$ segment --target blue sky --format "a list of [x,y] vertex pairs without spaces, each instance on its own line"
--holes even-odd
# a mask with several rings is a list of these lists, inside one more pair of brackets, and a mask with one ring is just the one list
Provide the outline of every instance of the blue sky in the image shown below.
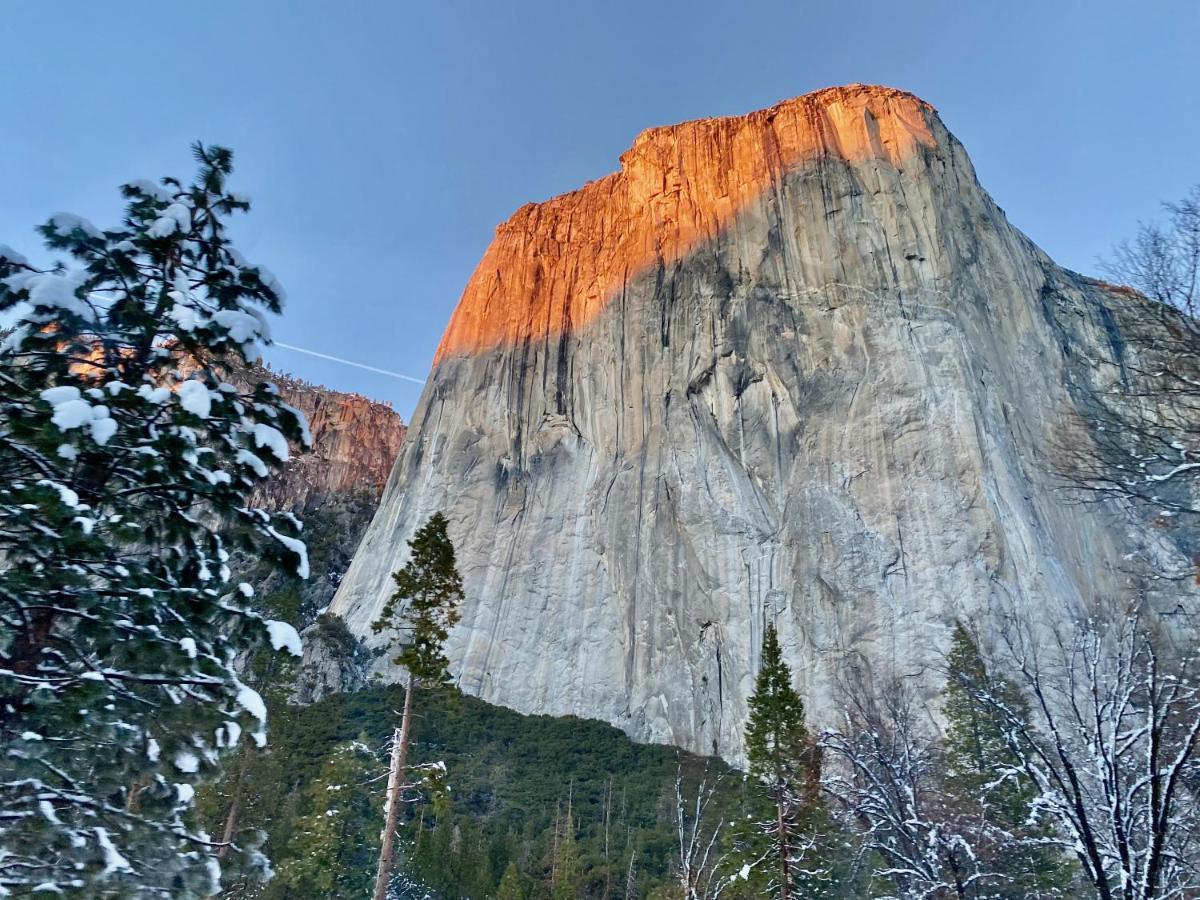
[[[1200,178],[1200,4],[1192,0],[1041,0],[774,2],[399,2],[268,0],[185,2],[114,2],[5,3],[4,52],[0,59],[0,241],[26,251],[36,246],[33,226],[58,210],[79,212],[104,227],[120,212],[116,185],[135,177],[190,174],[189,143],[196,139],[233,146],[238,157],[234,188],[250,194],[255,210],[235,230],[245,255],[272,268],[289,292],[289,308],[273,329],[279,341],[422,378],[461,289],[498,224],[524,202],[543,199],[608,173],[640,129],[692,118],[746,112],[823,86],[858,81],[905,87],[932,103],[969,150],[983,182],[1012,220],[1063,265],[1094,272],[1096,257]],[[272,362],[309,380],[391,401],[406,417],[418,397],[419,385],[275,348]]]

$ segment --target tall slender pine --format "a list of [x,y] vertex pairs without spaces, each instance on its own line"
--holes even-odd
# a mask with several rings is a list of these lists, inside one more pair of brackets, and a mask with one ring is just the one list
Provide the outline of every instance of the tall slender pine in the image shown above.
[[463,598],[462,582],[456,566],[455,550],[447,532],[448,520],[440,513],[435,513],[409,543],[410,561],[393,576],[397,588],[372,626],[376,633],[386,631],[389,636],[388,646],[397,650],[394,662],[407,670],[408,676],[401,726],[394,732],[386,800],[385,822],[374,890],[374,900],[385,900],[394,862],[394,840],[405,783],[415,695],[419,683],[442,684],[449,678],[448,663],[443,647],[450,631],[460,618],[458,608]]

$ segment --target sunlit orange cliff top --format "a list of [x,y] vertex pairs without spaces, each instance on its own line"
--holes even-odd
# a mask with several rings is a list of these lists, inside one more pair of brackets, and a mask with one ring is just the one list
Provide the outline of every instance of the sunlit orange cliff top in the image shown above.
[[658,262],[674,262],[717,233],[767,189],[781,173],[816,157],[831,156],[853,162],[882,158],[895,165],[936,143],[930,124],[934,108],[910,93],[886,87],[855,84],[816,91],[743,116],[702,119],[643,131],[622,156],[620,170],[546,202],[526,204],[501,226],[468,283],[438,349],[434,362],[578,330],[598,315],[621,284]]

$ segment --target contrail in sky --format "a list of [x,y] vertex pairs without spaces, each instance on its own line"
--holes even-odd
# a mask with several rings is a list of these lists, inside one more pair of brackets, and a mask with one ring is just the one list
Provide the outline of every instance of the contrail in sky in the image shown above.
[[351,366],[404,380],[418,384],[425,384],[425,380],[411,376],[375,367],[339,357],[303,348],[275,340],[272,345],[315,357]]

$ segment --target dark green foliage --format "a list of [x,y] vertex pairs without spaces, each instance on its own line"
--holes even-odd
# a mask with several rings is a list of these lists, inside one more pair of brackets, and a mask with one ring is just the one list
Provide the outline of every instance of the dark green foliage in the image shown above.
[[463,597],[461,578],[456,567],[454,547],[447,534],[447,521],[441,513],[435,513],[409,542],[410,561],[393,576],[397,588],[372,626],[374,633],[385,631],[392,637],[388,646],[400,648],[394,662],[405,667],[414,677],[426,682],[440,682],[448,679],[448,662],[442,649],[450,630],[459,619],[458,607]]
[[1050,836],[1049,826],[1031,822],[1032,805],[1039,791],[1021,768],[1016,742],[1022,738],[1013,732],[1012,721],[1028,721],[1029,711],[1024,697],[1012,682],[989,671],[975,639],[961,623],[956,623],[947,662],[947,680],[943,692],[943,711],[946,719],[944,792],[947,798],[947,817],[969,833],[986,869],[999,875],[987,881],[981,896],[1013,899],[1063,896],[1075,873],[1061,853],[1041,843]]
[[976,642],[960,622],[955,627],[948,662],[947,682],[943,691],[943,711],[946,718],[945,748],[947,761],[946,785],[960,795],[977,800],[995,821],[1009,823],[1024,822],[1028,817],[1030,804],[1036,795],[1036,788],[1016,767],[1019,762],[1010,742],[1014,738],[1007,720],[996,713],[992,703],[981,700],[983,696],[994,697],[1020,719],[1028,720],[1027,704],[1015,685],[1005,679],[990,675]]
[[770,804],[762,808],[751,824],[739,827],[734,833],[740,863],[764,859],[751,875],[759,895],[820,897],[835,896],[838,889],[832,869],[842,843],[819,798],[820,770],[818,750],[807,733],[804,703],[792,685],[792,673],[783,658],[775,626],[768,625],[764,637],[761,663],[750,705],[745,737],[751,779],[761,785]]
[[496,900],[525,900],[526,895],[521,874],[515,862],[510,861],[500,881],[496,895]]
[[[637,881],[644,892],[670,884],[677,847],[673,818],[673,784],[680,761],[690,785],[705,775],[705,761],[666,747],[635,744],[615,728],[592,720],[521,715],[447,689],[422,693],[422,713],[410,754],[414,764],[444,761],[453,803],[409,804],[399,830],[402,875],[428,886],[440,897],[494,897],[510,864],[517,868],[527,900],[549,899],[556,819],[560,833],[570,795],[579,868],[579,898],[602,898],[607,883],[613,897],[623,897],[631,848],[636,848]],[[404,698],[402,687],[392,685],[337,695],[307,707],[271,704],[272,741],[258,776],[244,780],[248,811],[238,830],[266,829],[265,850],[281,873],[302,852],[301,825],[316,807],[313,787],[336,746],[357,738],[376,751],[378,776],[387,770],[382,751]],[[708,761],[707,768],[728,773],[716,812],[730,819],[744,818],[745,786],[743,779],[718,761]],[[227,809],[214,803],[203,824],[220,834]],[[607,857],[604,851],[604,803],[609,778],[613,784]],[[264,892],[247,891],[239,896],[290,897],[273,881]],[[377,836],[381,823],[378,803],[363,828]]]
[[305,788],[304,805],[308,812],[296,820],[288,846],[289,855],[280,865],[275,879],[269,884],[264,896],[284,900],[300,900],[311,897],[336,898],[366,897],[372,887],[379,842],[378,820],[383,791],[378,779],[379,769],[377,758],[362,741],[339,743],[324,763],[316,779]]
[[[287,768],[291,754],[278,751],[274,742],[264,749],[244,742],[233,759],[226,761],[222,777],[197,789],[197,817],[213,835],[223,836],[229,828],[229,837],[240,845],[256,846],[269,828],[273,846],[287,846],[310,798],[293,789]],[[372,499],[360,493],[325,498],[307,508],[304,520],[310,567],[315,579],[339,577],[348,559],[346,545],[356,543],[371,516]],[[329,601],[332,589],[271,568],[250,557],[236,557],[236,577],[261,586],[261,611],[300,629],[313,622],[315,610]],[[243,666],[242,679],[260,692],[275,715],[285,721],[291,708],[286,705],[295,688],[299,665],[292,658],[262,649],[250,655]],[[258,873],[239,864],[239,860],[227,855],[222,860],[222,897],[273,896],[285,883],[275,879],[264,894]],[[305,641],[327,641],[346,659],[370,657],[340,619],[321,615],[315,622],[315,632],[306,632]],[[363,822],[363,836],[378,836],[376,809],[370,822]]]
[[552,896],[554,900],[577,900],[581,892],[582,875],[580,858],[575,833],[576,829],[573,813],[568,810],[559,838],[554,865]]
[[749,701],[749,715],[745,737],[751,777],[776,784],[787,783],[799,788],[808,784],[813,773],[812,752],[808,737],[804,704],[791,683],[791,671],[783,660],[775,625],[768,625],[763,641],[761,666],[756,680],[755,691]]

